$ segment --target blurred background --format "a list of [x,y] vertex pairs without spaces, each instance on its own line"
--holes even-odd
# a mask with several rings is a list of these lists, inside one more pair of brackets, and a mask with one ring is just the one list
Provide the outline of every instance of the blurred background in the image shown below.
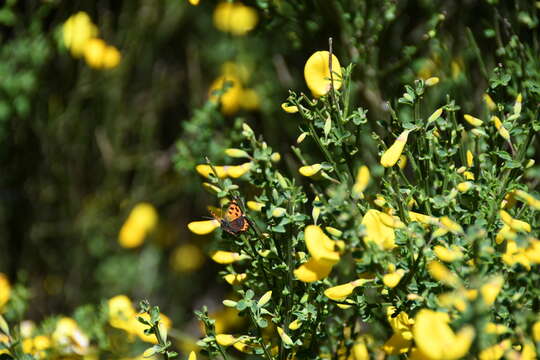
[[[216,163],[227,163],[223,149],[238,146],[241,122],[247,122],[281,155],[283,171],[296,175],[298,164],[289,149],[300,132],[298,119],[280,109],[290,90],[308,92],[303,79],[303,65],[312,52],[328,49],[328,38],[333,37],[333,50],[344,67],[353,62],[353,106],[364,106],[376,131],[384,133],[376,124],[378,118],[389,116],[386,102],[402,95],[404,85],[419,78],[440,77],[439,94],[450,93],[470,113],[478,106],[489,83],[483,71],[507,60],[495,50],[515,35],[536,44],[538,17],[536,2],[456,1],[396,1],[324,0],[302,1],[262,0],[222,3],[206,0],[149,0],[111,1],[5,0],[0,7],[0,268],[14,287],[8,317],[41,320],[53,314],[69,314],[82,304],[95,304],[122,293],[135,300],[148,298],[170,317],[177,328],[194,328],[192,311],[205,304],[218,313],[226,287],[218,275],[219,268],[207,256],[212,237],[190,234],[186,223],[208,216],[206,205],[215,205],[215,196],[205,193],[194,167],[209,158]],[[209,100],[210,90],[222,88],[224,80],[234,80],[219,104]],[[515,99],[516,93],[497,93],[496,87],[491,94],[500,99]],[[377,148],[366,145],[366,157],[375,159]],[[520,72],[517,76],[539,77],[537,73]]]

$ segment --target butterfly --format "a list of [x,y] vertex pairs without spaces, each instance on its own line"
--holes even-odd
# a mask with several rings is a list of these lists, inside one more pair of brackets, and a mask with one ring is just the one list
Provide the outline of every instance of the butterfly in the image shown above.
[[227,206],[225,213],[223,215],[221,210],[213,207],[209,207],[209,210],[214,219],[220,222],[222,229],[231,234],[235,236],[241,233],[246,232],[249,228],[249,221],[236,201],[237,200],[232,200]]

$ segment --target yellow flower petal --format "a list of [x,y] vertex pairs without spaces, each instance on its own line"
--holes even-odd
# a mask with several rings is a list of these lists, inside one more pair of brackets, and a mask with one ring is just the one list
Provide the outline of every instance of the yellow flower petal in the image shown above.
[[395,234],[393,228],[388,226],[382,221],[381,216],[387,215],[375,209],[371,209],[367,211],[362,220],[362,224],[365,226],[365,235],[363,239],[366,244],[372,242],[378,245],[382,249],[386,250],[390,250],[396,247],[395,242]]
[[217,5],[214,11],[213,18],[214,26],[221,31],[230,33],[237,36],[242,36],[254,29],[258,21],[258,15],[254,8],[242,4],[238,2],[222,2]]
[[238,253],[219,250],[219,251],[214,252],[211,256],[212,260],[220,264],[230,264],[241,260],[245,258]]
[[399,159],[401,155],[406,144],[410,130],[406,130],[400,134],[393,144],[385,151],[380,160],[380,164],[385,167],[391,167],[395,165]]
[[[232,115],[240,109],[242,102],[244,92],[241,81],[237,76],[231,75],[222,75],[215,80],[211,85],[209,91],[209,100],[215,103],[220,103],[222,113],[226,115]],[[228,84],[228,86],[221,95],[214,94],[215,91],[224,89],[226,84]]]
[[95,38],[98,34],[98,29],[92,22],[88,14],[81,11],[68,18],[62,27],[62,32],[64,43],[70,50],[74,57],[80,57],[83,55],[85,47],[90,39]]
[[227,347],[232,345],[238,341],[238,339],[232,335],[228,334],[216,334],[215,339],[216,337],[216,341],[219,345]]
[[298,111],[298,107],[295,105],[290,105],[286,103],[282,103],[281,106],[281,107],[285,112],[290,113],[297,113]]
[[258,202],[252,201],[247,201],[247,207],[252,210],[255,211],[260,212],[265,205],[266,204]]
[[2,273],[0,273],[0,311],[4,306],[8,301],[9,301],[11,293],[11,286],[9,281],[6,275]]
[[303,166],[299,168],[299,173],[304,176],[309,177],[316,175],[322,168],[322,165],[320,164],[312,164],[314,165]]
[[352,190],[353,196],[360,197],[367,187],[369,183],[370,177],[370,172],[368,167],[364,165],[359,168],[359,169],[357,173],[356,180]]
[[464,117],[465,120],[471,125],[475,127],[481,126],[483,124],[482,120],[479,119],[468,114],[465,114]]
[[336,286],[329,288],[324,291],[324,295],[333,300],[339,301],[344,299],[350,295],[351,295],[355,288],[363,285],[367,282],[372,281],[368,279],[358,279],[348,283]]
[[439,281],[442,283],[451,287],[455,287],[459,285],[460,281],[458,277],[454,274],[445,266],[441,263],[437,261],[430,261],[427,266],[430,274],[434,279]]
[[[311,91],[314,97],[321,97],[328,93],[331,87],[331,79],[329,62],[330,54],[328,51],[317,51],[306,62],[304,69],[304,75],[307,86]],[[335,55],[332,55],[332,69],[333,85],[336,90],[340,88],[342,83],[341,78],[342,77],[341,68],[339,61]]]
[[451,262],[459,260],[463,258],[463,254],[459,247],[455,246],[455,245],[450,248],[445,247],[440,245],[436,245],[434,248],[435,255],[441,260],[445,262]]
[[334,263],[330,262],[322,261],[318,261],[312,258],[307,262],[303,264],[298,268],[294,270],[295,277],[301,281],[306,282],[312,282],[317,281],[323,279],[329,275],[332,269]]
[[503,286],[504,280],[502,276],[496,276],[487,283],[480,288],[480,292],[484,301],[486,305],[490,306],[494,303],[496,298]]
[[425,80],[425,82],[426,86],[430,87],[435,85],[439,83],[439,78],[437,77],[431,77]]
[[421,309],[415,317],[415,324],[413,329],[414,339],[419,350],[428,357],[433,360],[451,360],[458,359],[466,355],[474,338],[474,329],[470,326],[463,327],[456,335],[448,324],[448,321],[439,313],[426,309]]
[[234,178],[238,178],[244,175],[251,170],[252,166],[252,162],[248,162],[243,164],[234,166],[225,166],[225,170],[226,170],[229,177]]
[[317,261],[325,261],[329,263],[334,264],[338,262],[340,258],[339,252],[335,251],[336,243],[327,236],[322,230],[319,226],[310,225],[305,228],[304,238],[308,251],[313,258]]
[[208,234],[212,232],[219,227],[220,227],[220,222],[214,219],[212,220],[198,221],[190,222],[188,225],[188,229],[195,234],[200,235],[204,235]]
[[403,276],[404,276],[405,272],[402,268],[398,270],[384,275],[383,278],[383,282],[387,287],[392,288],[396,287],[399,283]]
[[227,177],[227,172],[224,168],[223,166],[214,166],[215,172],[218,174],[214,174],[214,172],[211,166],[207,164],[201,164],[196,166],[196,171],[201,175],[206,178],[210,178],[210,174],[215,175],[220,178],[223,178]]

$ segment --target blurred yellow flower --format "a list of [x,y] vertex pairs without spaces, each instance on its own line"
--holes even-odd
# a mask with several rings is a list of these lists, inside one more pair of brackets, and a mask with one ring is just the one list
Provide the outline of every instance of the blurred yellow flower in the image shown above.
[[480,289],[480,293],[486,305],[490,306],[494,303],[497,296],[502,288],[504,281],[503,277],[499,275],[489,280],[486,284],[482,285]]
[[[196,6],[199,4],[200,0],[188,0],[191,5]],[[190,358],[189,360],[191,360]],[[191,358],[191,355],[190,356]]]
[[438,119],[442,114],[443,110],[443,108],[441,107],[436,110],[428,117],[427,122],[429,124],[434,121]]
[[482,125],[483,123],[483,121],[479,119],[468,114],[465,114],[464,117],[465,121],[474,127],[477,127]]
[[190,222],[188,225],[188,229],[195,234],[200,235],[205,235],[210,233],[220,227],[220,224],[218,220],[212,219],[213,220],[196,221]]
[[512,344],[510,340],[506,339],[499,343],[482,350],[479,355],[479,360],[497,360],[501,358],[504,354],[506,351],[510,349]]
[[372,280],[368,279],[358,279],[347,283],[329,288],[324,291],[324,295],[329,298],[333,300],[339,301],[343,300],[350,295],[351,295],[355,288],[363,285]]
[[254,29],[258,21],[258,16],[256,11],[253,7],[246,6],[239,2],[221,2],[216,7],[213,14],[213,21],[214,25],[218,30],[238,36],[242,36]]
[[500,210],[499,213],[502,220],[502,221],[514,231],[519,232],[531,232],[532,228],[531,229],[531,225],[526,222],[513,218],[509,213],[504,210]]
[[430,261],[427,266],[430,274],[434,279],[439,281],[442,283],[451,287],[457,287],[460,283],[459,278],[453,273],[443,264],[437,261]]
[[247,278],[247,274],[246,273],[243,273],[239,274],[228,274],[223,277],[225,281],[231,285],[237,285],[241,283]]
[[232,335],[228,334],[216,334],[215,339],[216,337],[216,341],[219,345],[227,347],[233,345],[236,341],[237,343],[238,339]]
[[463,253],[459,247],[455,245],[453,245],[449,248],[441,245],[436,245],[433,250],[434,250],[435,255],[441,260],[445,262],[451,262],[455,261],[460,260],[463,258]]
[[88,40],[84,48],[84,58],[88,65],[94,68],[99,69],[110,69],[115,67],[119,64],[121,59],[121,55],[117,48],[113,46],[108,45],[101,39],[95,38]]
[[540,200],[535,198],[535,197],[522,190],[515,190],[514,194],[518,199],[522,201],[536,210],[540,210]]
[[192,244],[184,244],[175,248],[171,255],[170,260],[171,267],[175,270],[179,272],[191,272],[196,270],[200,268],[204,262],[204,255],[200,248]]
[[426,86],[431,87],[429,86],[433,86],[439,83],[439,78],[437,77],[431,77],[425,80],[425,82]]
[[247,201],[247,207],[252,210],[255,211],[260,212],[265,205],[266,204],[254,201]]
[[466,355],[471,345],[475,335],[474,329],[470,325],[464,326],[457,334],[448,326],[449,319],[447,314],[441,313],[426,309],[422,309],[416,314],[413,330],[414,340],[418,349],[426,359],[435,360],[451,360],[458,359]]
[[382,216],[387,215],[375,209],[371,209],[367,211],[362,220],[362,224],[365,228],[365,235],[363,239],[366,244],[372,242],[378,245],[382,250],[390,250],[396,247],[395,242],[395,236],[394,229],[383,222]]
[[496,128],[500,136],[507,141],[511,140],[510,139],[510,135],[508,131],[503,125],[500,119],[496,116],[492,116],[491,119],[491,120]]
[[98,29],[92,22],[88,14],[81,11],[69,17],[63,25],[62,32],[64,43],[70,50],[74,57],[80,57],[83,55],[85,47],[88,41],[98,35]]
[[391,167],[395,165],[399,159],[403,151],[406,144],[410,130],[406,130],[401,133],[395,141],[383,154],[380,160],[380,164],[385,167]]
[[[209,100],[215,103],[219,103],[221,107],[221,111],[226,115],[232,115],[240,109],[242,103],[244,91],[240,79],[234,75],[221,75],[210,85],[209,96]],[[219,96],[214,93],[219,90],[224,91]]]
[[[323,96],[329,92],[331,87],[331,81],[330,66],[329,62],[330,58],[330,53],[327,51],[316,51],[307,61],[304,68],[304,75],[307,86],[311,91],[314,97],[319,97]],[[342,84],[342,75],[340,63],[336,56],[332,54],[332,76],[334,89],[338,90]]]
[[456,187],[459,192],[464,193],[471,189],[473,185],[473,183],[468,181],[463,182],[459,183]]
[[83,355],[87,353],[90,345],[90,341],[87,335],[83,333],[74,319],[67,317],[63,317],[57,322],[56,327],[52,335],[52,339],[56,346],[64,351],[69,353],[73,352],[79,355]]
[[486,93],[484,93],[483,97],[484,103],[485,101],[486,105],[490,111],[492,111],[496,110],[496,105],[492,98]]
[[503,262],[509,266],[513,266],[517,263],[522,265],[529,272],[531,268],[531,262],[528,256],[527,257],[526,249],[518,247],[517,244],[514,240],[508,240],[506,246],[506,250],[502,257]]
[[355,182],[353,186],[352,191],[353,196],[360,198],[363,198],[363,193],[367,187],[369,183],[370,177],[370,172],[368,167],[364,165],[359,168],[357,173]]
[[412,344],[413,335],[412,330],[414,324],[414,320],[409,318],[408,314],[402,311],[396,315],[396,309],[393,305],[386,308],[387,319],[392,328],[393,332],[394,332],[391,338],[386,341],[382,348],[386,354],[391,355],[403,354],[408,352]]
[[[204,177],[209,178],[210,178],[210,174],[217,176],[219,178],[223,178],[227,177],[227,172],[224,167],[225,166],[213,166],[213,167],[207,164],[198,164],[195,169],[198,173]],[[215,169],[215,174],[214,172]]]
[[250,155],[245,151],[240,149],[234,148],[228,148],[224,150],[224,151],[227,156],[235,158],[250,158]]
[[153,205],[148,203],[138,203],[133,209],[125,222],[120,231],[118,240],[120,245],[125,248],[134,248],[139,246],[143,243],[147,233],[153,230],[157,224],[158,218],[157,212]]
[[136,312],[131,301],[127,296],[123,295],[118,295],[113,297],[108,300],[108,314],[109,324],[113,327],[121,329],[128,331],[132,321],[132,318],[136,316]]
[[322,165],[317,163],[317,164],[303,166],[299,168],[299,173],[304,176],[309,177],[311,177],[319,173],[322,168]]
[[2,273],[0,273],[0,312],[1,314],[3,308],[8,301],[9,301],[11,293],[11,286],[9,281],[6,275]]

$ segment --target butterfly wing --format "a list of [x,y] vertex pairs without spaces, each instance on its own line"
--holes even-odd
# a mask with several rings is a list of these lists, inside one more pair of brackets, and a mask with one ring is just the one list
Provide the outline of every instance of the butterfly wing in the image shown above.
[[207,208],[210,213],[212,216],[214,218],[219,221],[221,221],[223,218],[223,211],[219,208],[212,206],[208,206]]
[[224,217],[227,221],[232,222],[237,219],[243,217],[243,213],[241,209],[235,200],[234,200],[230,202],[224,215]]

